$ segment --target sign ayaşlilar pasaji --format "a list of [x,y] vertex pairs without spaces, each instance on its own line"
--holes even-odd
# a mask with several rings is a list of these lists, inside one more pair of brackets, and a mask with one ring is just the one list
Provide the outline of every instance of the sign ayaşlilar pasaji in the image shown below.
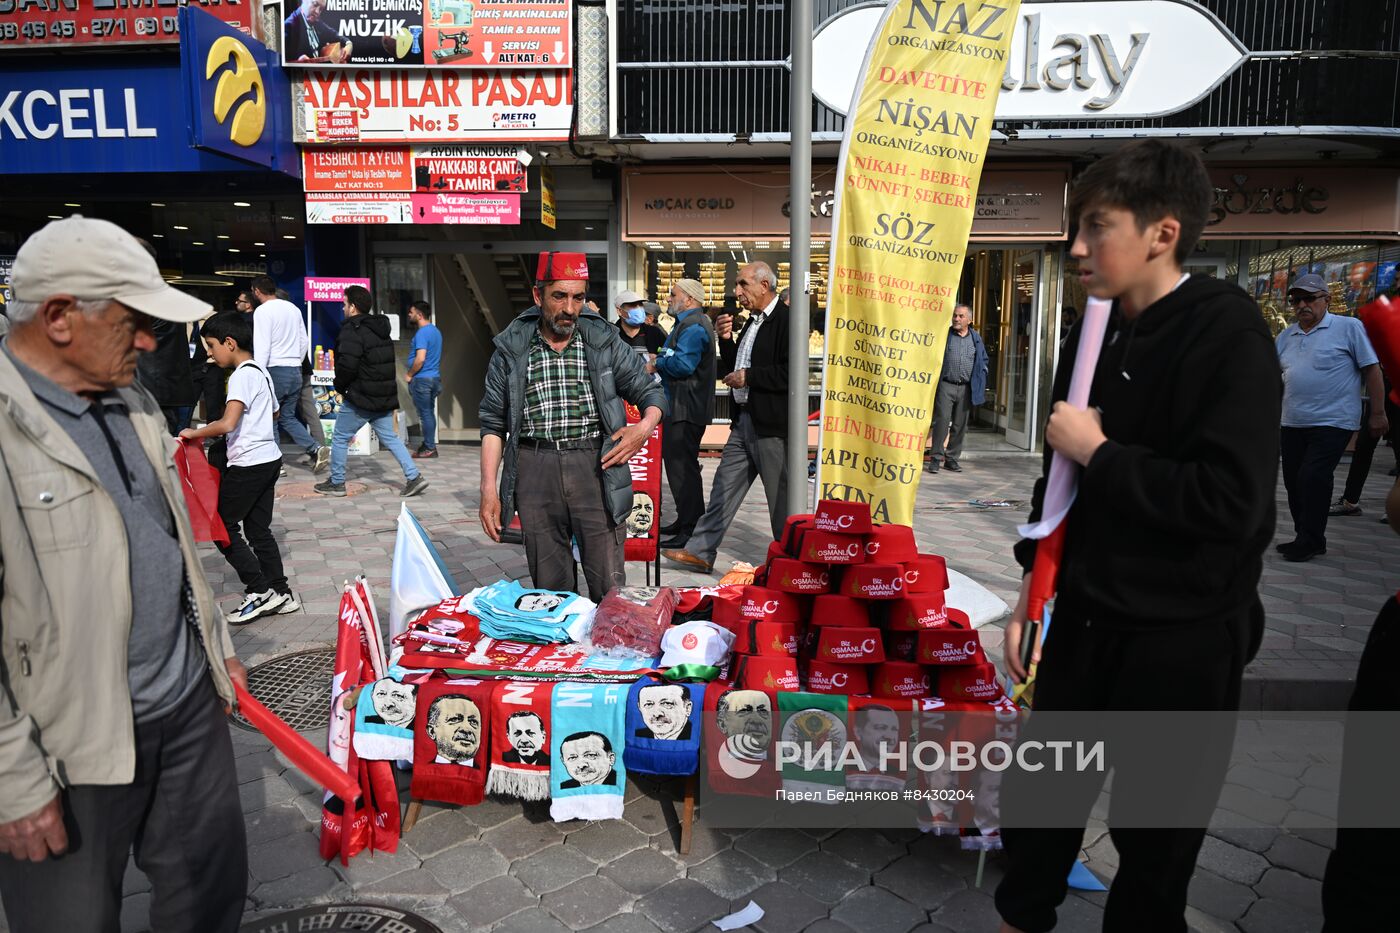
[[878,521],[910,524],[951,314],[961,273],[978,187],[1019,0],[996,3],[897,0],[889,5],[869,51],[841,150],[832,251],[818,469],[819,497],[867,501]]

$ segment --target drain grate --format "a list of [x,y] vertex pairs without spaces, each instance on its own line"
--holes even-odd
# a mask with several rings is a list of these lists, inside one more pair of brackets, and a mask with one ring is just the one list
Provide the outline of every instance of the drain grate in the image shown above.
[[291,931],[363,931],[367,933],[441,933],[440,928],[418,915],[378,905],[358,904],[334,904],[282,912],[242,924],[241,933],[287,933]]
[[[254,696],[298,732],[307,733],[324,732],[328,726],[335,653],[334,647],[312,649],[274,657],[249,669],[249,688]],[[240,714],[233,718],[235,724],[249,731],[257,731]]]

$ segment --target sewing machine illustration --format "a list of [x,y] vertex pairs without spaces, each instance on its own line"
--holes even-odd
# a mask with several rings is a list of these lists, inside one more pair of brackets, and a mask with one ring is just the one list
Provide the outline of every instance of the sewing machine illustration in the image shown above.
[[439,45],[449,41],[453,42],[453,47],[450,51],[440,48],[433,51],[433,58],[439,62],[443,62],[458,58],[471,56],[475,53],[467,45],[470,35],[467,30],[456,32],[439,31],[437,37]]

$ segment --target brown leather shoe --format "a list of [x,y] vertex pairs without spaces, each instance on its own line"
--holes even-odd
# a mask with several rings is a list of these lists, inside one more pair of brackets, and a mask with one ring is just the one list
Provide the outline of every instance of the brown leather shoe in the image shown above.
[[711,564],[683,549],[662,550],[662,556],[674,563],[690,569],[709,574],[713,568]]

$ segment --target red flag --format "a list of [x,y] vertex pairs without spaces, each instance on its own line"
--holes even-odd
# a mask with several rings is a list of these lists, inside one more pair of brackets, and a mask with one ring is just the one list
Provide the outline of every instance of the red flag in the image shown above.
[[348,775],[285,722],[279,718],[240,685],[234,683],[239,713],[270,740],[304,775],[329,790],[343,794],[353,793],[354,784]]
[[[360,770],[351,740],[354,712],[344,708],[343,698],[350,691],[374,677],[365,662],[360,618],[351,589],[346,587],[339,607],[336,655],[331,694],[331,705],[327,747],[328,756],[358,782]],[[322,831],[320,850],[322,857],[329,859],[339,853],[343,863],[371,843],[370,819],[361,796],[350,802],[328,791],[323,801]]]
[[175,452],[175,463],[179,474],[195,541],[216,543],[226,546],[230,544],[230,536],[218,512],[220,476],[217,470],[209,464],[205,456],[202,441],[195,439],[182,439]]

